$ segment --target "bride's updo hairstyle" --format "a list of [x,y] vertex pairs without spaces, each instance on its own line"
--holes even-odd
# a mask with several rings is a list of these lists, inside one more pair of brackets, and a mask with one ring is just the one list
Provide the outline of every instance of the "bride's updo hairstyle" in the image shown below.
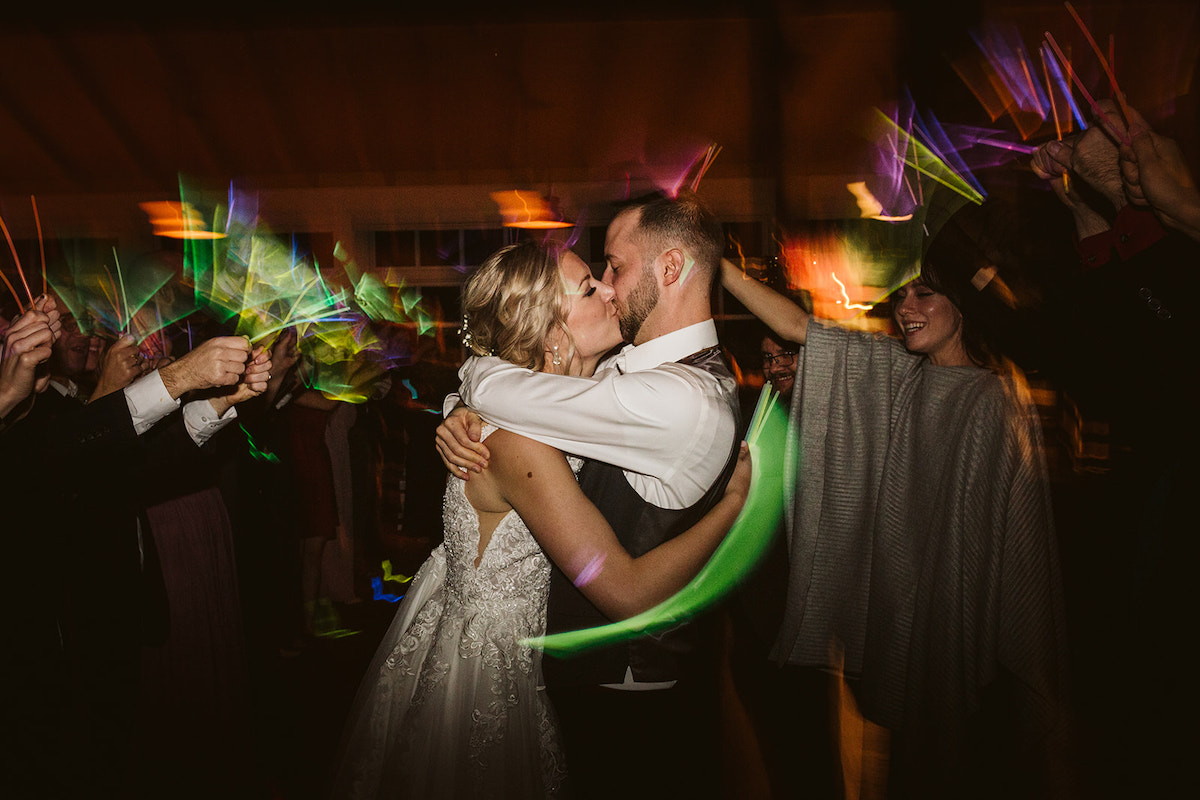
[[502,248],[488,258],[466,281],[462,295],[463,324],[461,333],[464,345],[476,356],[494,355],[519,366],[541,371],[545,363],[546,341],[555,327],[566,331],[564,292],[559,265],[561,247],[553,243],[541,244],[530,239]]

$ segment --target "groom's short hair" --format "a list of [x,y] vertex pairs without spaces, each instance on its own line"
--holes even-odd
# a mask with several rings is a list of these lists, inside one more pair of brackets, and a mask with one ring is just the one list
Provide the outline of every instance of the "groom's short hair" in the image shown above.
[[656,193],[631,200],[618,209],[618,213],[640,209],[637,233],[647,248],[660,252],[677,246],[694,259],[694,266],[704,277],[709,289],[719,272],[718,268],[725,249],[725,237],[720,222],[708,207],[691,190],[681,189],[676,196]]

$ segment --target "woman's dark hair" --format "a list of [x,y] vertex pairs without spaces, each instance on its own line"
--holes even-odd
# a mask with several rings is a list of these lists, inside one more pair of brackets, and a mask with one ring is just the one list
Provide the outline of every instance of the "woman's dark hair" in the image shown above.
[[996,272],[1006,272],[1012,256],[996,237],[989,235],[997,221],[992,218],[998,209],[989,203],[979,206],[969,204],[957,212],[936,232],[923,257],[919,280],[931,289],[946,296],[962,315],[962,341],[968,357],[979,366],[995,368],[1001,360],[994,333],[997,302],[986,289]]
[[[981,323],[982,312],[977,291],[968,281],[964,281],[958,274],[959,270],[966,268],[966,264],[954,265],[950,262],[926,257],[918,280],[933,290],[946,296],[962,315],[961,336],[964,348],[969,358],[978,366],[993,367],[998,360],[986,331],[986,326]],[[986,265],[980,265],[975,271],[986,268]]]

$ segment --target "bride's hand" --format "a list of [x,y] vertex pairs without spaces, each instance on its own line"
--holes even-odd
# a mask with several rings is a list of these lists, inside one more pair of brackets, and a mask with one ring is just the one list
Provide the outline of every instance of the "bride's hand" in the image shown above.
[[742,440],[735,468],[726,487],[724,497],[738,500],[739,506],[744,504],[747,498],[751,483],[752,471],[752,462],[748,444]]
[[436,430],[436,446],[439,455],[450,474],[468,481],[471,472],[480,472],[487,467],[490,454],[486,446],[481,443],[482,421],[480,417],[465,406],[460,405],[452,411]]

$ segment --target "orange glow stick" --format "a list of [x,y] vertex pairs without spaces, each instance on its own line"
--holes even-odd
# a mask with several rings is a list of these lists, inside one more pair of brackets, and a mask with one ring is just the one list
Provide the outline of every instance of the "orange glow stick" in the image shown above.
[[1046,84],[1051,106],[1051,110],[1055,125],[1057,140],[1062,141],[1062,130],[1060,121],[1058,116],[1053,86],[1049,73],[1043,50],[1039,49],[1039,54],[1042,64]]
[[31,194],[31,201],[38,237],[41,260],[43,284],[42,285],[43,294],[47,294],[47,267],[45,255],[43,235],[35,197]]
[[[1044,51],[1041,47],[1038,50],[1042,65],[1056,131],[1057,140],[1062,142],[1062,130],[1057,111],[1056,100],[1055,102],[1053,84],[1050,77]],[[1064,189],[1069,191],[1069,181],[1067,173],[1063,172],[1063,179]]]
[[714,143],[708,147],[702,164],[690,185],[691,192],[696,192],[700,182],[721,150],[721,146]]
[[4,222],[2,217],[0,217],[0,229],[2,229],[13,256],[16,267],[30,301],[31,308],[34,302],[34,298],[30,289],[23,270],[13,241],[6,224]]
[[[1070,63],[1063,54],[1052,34],[1048,30],[1045,34],[1047,40],[1055,54],[1065,67],[1068,73],[1095,113],[1115,131],[1116,127],[1109,118],[1099,107],[1095,100],[1085,87]],[[1124,144],[1131,147],[1131,142],[1127,135],[1122,134],[1121,138]]]
[[[1118,102],[1123,117],[1127,126],[1129,117],[1128,110],[1124,97],[1124,93],[1120,90],[1114,74],[1107,59],[1084,22],[1073,6],[1068,0],[1065,6],[1080,28],[1089,44],[1095,52],[1101,66],[1110,80],[1112,91]],[[1113,47],[1113,40],[1110,35],[1110,53]]]

